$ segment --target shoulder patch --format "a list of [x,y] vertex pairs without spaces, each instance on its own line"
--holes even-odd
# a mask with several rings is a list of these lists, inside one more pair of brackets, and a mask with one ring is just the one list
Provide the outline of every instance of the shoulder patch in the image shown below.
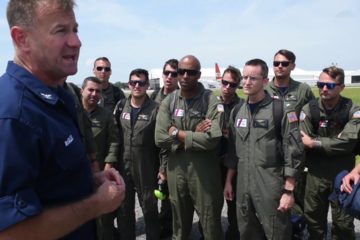
[[292,111],[294,112],[291,112],[287,113],[287,116],[289,123],[295,122],[299,121],[298,120],[296,113],[297,112]]
[[353,115],[352,118],[355,119],[359,119],[360,117],[360,111],[356,111]]
[[304,111],[301,111],[300,116],[300,121],[304,121],[306,117],[306,115]]

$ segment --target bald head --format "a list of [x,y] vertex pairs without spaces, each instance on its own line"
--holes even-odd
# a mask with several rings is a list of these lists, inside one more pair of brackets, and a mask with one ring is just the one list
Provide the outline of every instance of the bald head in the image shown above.
[[194,56],[192,55],[188,55],[181,58],[181,59],[179,63],[180,64],[188,65],[192,66],[192,69],[195,69],[200,71],[201,67],[200,61]]

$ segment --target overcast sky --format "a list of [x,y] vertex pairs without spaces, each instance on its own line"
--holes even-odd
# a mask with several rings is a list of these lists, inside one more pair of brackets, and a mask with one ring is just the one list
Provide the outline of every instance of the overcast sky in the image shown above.
[[[79,84],[86,76],[92,75],[93,60],[100,56],[106,56],[111,60],[113,72],[110,81],[128,81],[128,75],[131,70],[139,67],[147,69],[162,68],[164,62],[170,58],[180,58],[188,54],[193,54],[198,57],[203,67],[213,67],[216,61],[222,68],[230,64],[242,68],[244,63],[251,58],[261,58],[271,64],[274,53],[280,49],[285,48],[293,51],[297,57],[297,67],[307,70],[319,70],[334,63],[347,70],[360,70],[360,0],[303,0],[299,1],[285,0],[173,0],[78,0],[75,11],[79,25],[79,35],[82,42],[82,46],[78,65],[79,69],[78,74],[68,79]],[[4,71],[8,60],[13,59],[13,50],[6,19],[6,0],[0,0],[0,69]]]

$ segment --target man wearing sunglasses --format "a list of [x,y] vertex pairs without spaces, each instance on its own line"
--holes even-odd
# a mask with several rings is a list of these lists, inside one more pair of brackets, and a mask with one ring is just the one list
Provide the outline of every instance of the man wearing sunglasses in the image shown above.
[[[224,110],[224,118],[225,122],[223,132],[223,137],[220,143],[220,155],[222,175],[222,181],[225,186],[227,169],[224,163],[225,158],[227,153],[229,133],[229,120],[231,111],[237,103],[244,100],[239,98],[236,92],[238,88],[241,81],[241,74],[240,70],[232,66],[230,66],[224,70],[221,82],[220,96],[218,98],[222,103]],[[227,210],[228,220],[228,227],[225,233],[225,240],[235,240],[240,239],[240,235],[238,230],[236,214],[236,177],[234,177],[232,183],[233,190],[235,188],[234,194],[231,198],[231,200],[226,200],[228,208]]]
[[178,75],[177,71],[178,65],[178,60],[174,59],[168,59],[170,60],[166,61],[163,67],[163,72],[162,76],[163,82],[163,87],[160,89],[153,92],[150,97],[152,99],[160,104],[164,98],[175,90],[178,89]]
[[100,105],[111,112],[113,112],[116,104],[119,100],[125,98],[125,96],[124,92],[113,84],[109,82],[110,77],[112,73],[111,63],[107,57],[98,57],[94,62],[93,74],[102,82],[102,97],[100,101],[99,102]]
[[303,155],[303,146],[301,142],[297,116],[294,110],[290,111],[282,111],[280,129],[277,130],[275,119],[276,112],[274,109],[280,100],[272,98],[264,89],[268,82],[268,67],[262,59],[253,59],[246,62],[243,71],[243,92],[248,96],[247,100],[237,111],[233,111],[230,117],[230,131],[228,155],[226,163],[229,168],[224,193],[226,199],[231,200],[233,195],[231,182],[234,174],[237,170],[237,185],[236,194],[237,216],[240,234],[240,239],[264,239],[264,235],[268,239],[291,239],[291,233],[290,210],[294,202],[293,192],[295,187],[295,181],[296,177],[302,169]]
[[[310,88],[307,84],[296,81],[290,77],[291,71],[295,69],[295,65],[296,57],[294,53],[286,49],[282,49],[275,53],[274,58],[273,65],[273,69],[275,76],[272,81],[270,81],[266,88],[265,88],[272,97],[274,98],[283,100],[285,109],[289,110],[294,108],[298,117],[303,106],[311,100],[315,98]],[[292,210],[294,214],[298,215],[303,216],[304,202],[305,181],[306,177],[306,172],[301,173],[297,182],[297,187],[295,193],[295,204]]]
[[[166,61],[163,67],[163,72],[162,76],[163,80],[163,86],[160,90],[156,90],[151,94],[150,98],[160,104],[165,98],[167,96],[178,88],[178,75],[177,71],[178,67],[178,60],[174,59],[170,59]],[[172,235],[172,218],[171,207],[169,197],[161,201],[160,216],[159,214],[161,226],[161,237],[164,238]],[[166,185],[166,167],[168,159],[168,155],[166,149],[161,149],[160,156],[160,162],[159,177]]]
[[308,172],[306,181],[304,210],[308,225],[310,239],[322,239],[326,236],[327,230],[327,215],[330,204],[332,213],[332,224],[331,239],[355,239],[354,230],[353,217],[343,212],[337,204],[328,200],[328,195],[332,192],[334,187],[333,182],[337,174],[343,170],[351,171],[355,164],[355,159],[354,146],[355,146],[360,122],[360,108],[352,103],[351,99],[346,98],[341,96],[341,91],[345,88],[344,81],[345,76],[343,69],[335,66],[331,66],[322,70],[317,85],[319,89],[320,98],[311,101],[303,107],[300,117],[300,125],[303,135],[302,139],[306,149],[306,160],[308,168]]
[[157,199],[154,194],[154,191],[157,186],[157,178],[159,170],[159,150],[156,146],[154,140],[154,135],[156,116],[158,108],[158,104],[149,98],[146,92],[149,86],[148,70],[142,69],[135,69],[130,73],[128,85],[131,91],[130,95],[126,100],[121,108],[119,107],[124,100],[120,100],[117,104],[114,111],[119,126],[123,152],[121,157],[120,170],[126,184],[126,196],[117,216],[117,221],[120,235],[120,239],[135,240],[135,194],[137,193],[138,197],[143,213],[145,224],[146,239],[153,240],[158,240],[160,237],[160,227],[158,213]]
[[[173,239],[188,239],[191,230],[194,210],[196,210],[202,224],[205,239],[212,240],[223,240],[221,225],[221,213],[223,202],[221,179],[217,147],[222,135],[222,115],[223,109],[218,108],[219,102],[215,96],[208,92],[199,81],[201,74],[201,66],[199,61],[195,56],[189,55],[181,59],[178,66],[180,89],[175,91],[162,101],[157,118],[155,134],[156,145],[169,151],[169,156],[167,168],[167,177],[173,216]],[[204,93],[208,100],[204,102]]]
[[307,84],[298,82],[291,78],[291,71],[295,69],[295,63],[296,57],[294,53],[290,51],[285,49],[281,49],[274,55],[273,68],[275,76],[265,89],[269,92],[270,95],[274,98],[282,99],[284,101],[284,105],[286,109],[295,109],[297,114],[299,115],[302,107],[314,97],[310,87]]

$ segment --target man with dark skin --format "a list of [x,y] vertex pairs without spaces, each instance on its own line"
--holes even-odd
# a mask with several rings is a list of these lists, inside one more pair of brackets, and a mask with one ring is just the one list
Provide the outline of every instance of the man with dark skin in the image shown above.
[[[199,81],[201,74],[201,66],[199,61],[194,55],[189,55],[180,59],[178,69],[180,88],[162,101],[156,120],[155,141],[158,146],[169,151],[169,156],[167,168],[167,176],[173,216],[173,239],[183,240],[188,239],[191,229],[194,209],[196,211],[202,224],[205,239],[223,240],[221,225],[221,211],[223,203],[221,176],[217,151],[218,144],[222,135],[222,113],[217,108],[219,102],[214,95],[208,94],[207,112],[203,112],[203,96],[207,91]],[[210,128],[206,132],[197,128]]]

